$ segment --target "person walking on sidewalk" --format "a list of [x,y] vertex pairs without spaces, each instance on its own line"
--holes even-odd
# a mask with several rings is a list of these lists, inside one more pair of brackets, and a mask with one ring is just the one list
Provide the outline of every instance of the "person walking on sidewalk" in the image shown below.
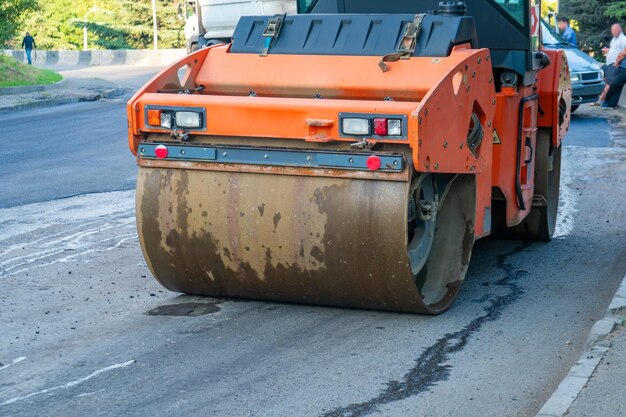
[[603,104],[605,100],[611,84],[612,84],[619,69],[615,67],[615,63],[620,53],[626,49],[626,36],[623,31],[622,26],[618,23],[616,23],[611,26],[611,31],[612,39],[608,48],[603,48],[602,51],[606,58],[606,64],[602,67],[606,84],[605,89],[599,98],[598,102],[593,104],[596,106]]
[[[613,65],[614,77],[610,83],[610,87],[606,95],[606,97],[602,107],[617,108],[624,86],[626,83],[626,47],[619,52],[615,58],[615,61]],[[621,36],[624,36],[621,26],[619,28]],[[607,56],[607,62],[608,60],[608,54]]]
[[27,58],[28,64],[32,66],[32,58],[31,54],[33,49],[36,48],[36,44],[34,39],[30,34],[29,32],[26,32],[21,45],[25,50]]

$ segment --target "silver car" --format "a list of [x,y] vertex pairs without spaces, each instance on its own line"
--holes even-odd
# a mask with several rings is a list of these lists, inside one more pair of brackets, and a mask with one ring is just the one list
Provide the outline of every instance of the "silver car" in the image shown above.
[[553,28],[544,21],[542,23],[542,35],[544,48],[549,49],[564,49],[569,63],[573,94],[572,95],[572,111],[574,111],[582,104],[596,102],[603,91],[605,87],[604,76],[603,71],[597,61],[587,54],[576,47],[564,41]]

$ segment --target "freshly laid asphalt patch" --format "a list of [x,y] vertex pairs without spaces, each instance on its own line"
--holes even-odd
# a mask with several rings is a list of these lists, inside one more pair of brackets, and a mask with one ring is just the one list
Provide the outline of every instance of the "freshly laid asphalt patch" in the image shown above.
[[186,303],[164,305],[150,310],[145,313],[146,315],[159,316],[180,316],[178,317],[188,316],[192,317],[197,316],[201,316],[215,313],[220,311],[221,309],[217,304],[217,302],[212,303],[208,302],[192,302]]
[[[580,116],[575,113],[572,116],[572,124],[564,142],[564,146],[574,146],[598,148],[602,148],[611,147],[612,143],[609,133],[609,121],[605,118],[588,117],[587,115]],[[607,113],[612,110],[606,110]]]

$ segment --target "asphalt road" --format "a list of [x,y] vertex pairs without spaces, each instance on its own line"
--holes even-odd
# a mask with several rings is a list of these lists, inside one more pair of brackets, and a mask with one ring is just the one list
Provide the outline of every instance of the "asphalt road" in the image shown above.
[[[127,124],[124,104],[130,93],[117,99],[92,103],[82,103],[10,113],[0,114],[1,136],[5,142],[1,152],[0,165],[0,177],[6,186],[0,187],[0,208],[10,207],[89,193],[134,189],[136,176],[134,160],[126,145]],[[105,79],[131,91],[136,90],[159,70],[153,67],[139,67],[109,66],[108,67],[56,68],[63,76],[76,82],[88,83],[91,78]]]
[[122,102],[81,103],[0,115],[0,123],[3,127],[3,137],[10,138],[10,146],[3,146],[0,162],[0,176],[6,186],[0,187],[0,207],[9,207],[82,194],[134,189],[136,166],[126,144],[126,115]]
[[134,222],[134,192],[128,190],[134,178],[134,162],[126,149],[122,103],[88,103],[2,117],[0,121],[12,144],[3,148],[0,163],[0,267],[0,416],[174,416],[533,416],[581,354],[589,328],[602,316],[626,269],[626,148],[612,145],[606,120],[578,115],[572,127],[572,140],[565,149],[562,201],[557,237],[551,244],[528,244],[490,240],[478,242],[462,296],[447,314],[435,317],[180,296],[163,290],[151,277],[138,246]]

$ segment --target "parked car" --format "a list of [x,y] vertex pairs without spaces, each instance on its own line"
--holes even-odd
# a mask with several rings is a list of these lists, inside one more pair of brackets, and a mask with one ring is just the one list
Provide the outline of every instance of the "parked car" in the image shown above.
[[603,72],[598,62],[587,54],[576,47],[564,41],[560,36],[547,22],[542,21],[542,36],[544,49],[564,49],[569,63],[572,86],[572,111],[574,111],[582,104],[596,102],[603,91],[605,87],[604,76]]

